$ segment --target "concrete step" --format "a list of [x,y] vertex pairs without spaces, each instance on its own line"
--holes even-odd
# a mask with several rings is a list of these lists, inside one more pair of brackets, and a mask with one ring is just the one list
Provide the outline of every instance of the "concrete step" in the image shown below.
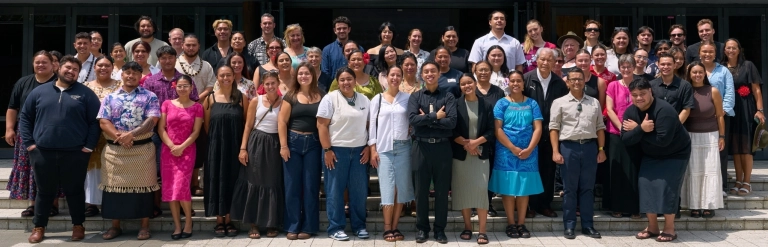
[[[676,230],[706,230],[710,231],[723,230],[768,230],[768,210],[717,210],[715,217],[708,219],[687,217],[687,211],[675,223]],[[606,212],[597,211],[594,217],[594,225],[597,230],[606,231],[638,231],[647,226],[647,219],[613,218]],[[0,230],[30,230],[33,226],[32,217],[19,217],[21,209],[0,209]],[[563,228],[562,217],[549,218],[539,215],[534,218],[526,220],[526,226],[532,231],[560,232]],[[66,210],[58,216],[49,219],[48,231],[63,231],[71,229],[71,219]],[[168,231],[173,230],[173,221],[171,216],[167,213],[160,217],[150,220],[150,229],[154,231]],[[458,232],[463,230],[463,219],[459,211],[449,211],[446,232]],[[112,225],[110,220],[98,216],[88,218],[84,224],[87,230],[106,230]],[[369,212],[367,219],[367,229],[371,232],[383,232],[383,220],[381,212]],[[197,216],[193,218],[195,231],[211,231],[215,225],[215,217],[205,217]],[[503,232],[508,223],[506,217],[492,217],[487,220],[488,231]],[[399,229],[403,231],[416,231],[415,225],[416,219],[410,216],[400,217]],[[139,228],[139,220],[125,220],[122,224],[124,231],[136,232]],[[319,215],[320,221],[320,234],[323,234],[328,225],[327,215],[325,211],[321,211]],[[242,231],[248,231],[249,225],[235,222]],[[478,218],[474,216],[471,220],[477,230]],[[664,219],[659,217],[659,227],[663,227]],[[430,215],[430,222],[434,222],[434,217]],[[347,231],[351,230],[348,222]],[[558,211],[559,216],[563,213]]]

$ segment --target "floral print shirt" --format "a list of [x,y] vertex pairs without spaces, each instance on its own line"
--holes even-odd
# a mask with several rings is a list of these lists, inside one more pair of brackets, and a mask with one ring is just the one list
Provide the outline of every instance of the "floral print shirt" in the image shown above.
[[104,100],[97,116],[98,119],[106,119],[113,123],[115,127],[118,131],[130,131],[138,127],[148,118],[161,116],[160,106],[157,96],[153,93],[141,87],[138,87],[130,92],[126,92],[122,87],[116,92],[107,96]]

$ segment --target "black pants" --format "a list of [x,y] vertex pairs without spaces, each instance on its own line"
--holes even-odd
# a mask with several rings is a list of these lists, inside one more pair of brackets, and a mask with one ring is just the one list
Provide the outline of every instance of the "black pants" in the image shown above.
[[47,227],[49,215],[53,201],[57,197],[59,187],[63,188],[66,196],[69,210],[72,220],[73,225],[81,225],[85,220],[85,194],[84,185],[90,153],[85,153],[81,151],[69,151],[43,150],[36,148],[29,153],[37,187],[37,196],[35,202],[35,215],[33,221],[36,227]]
[[730,123],[733,117],[727,116],[727,114],[724,118],[725,126],[725,133],[724,131],[725,136],[724,140],[726,140],[725,142],[724,149],[719,153],[720,157],[721,170],[722,180],[722,185],[723,191],[727,191],[728,189],[727,174],[728,176],[728,151],[730,147],[729,140],[731,140],[731,135],[729,127],[730,127]]
[[447,224],[448,202],[448,194],[450,187],[452,177],[452,149],[449,141],[444,141],[436,143],[429,143],[420,141],[416,141],[412,147],[411,153],[412,165],[416,166],[416,185],[417,229],[427,232],[430,232],[429,215],[429,192],[430,182],[434,182],[435,197],[434,206],[435,215],[434,232],[443,232]]
[[543,141],[538,144],[539,160],[539,171],[543,186],[544,191],[540,194],[530,196],[529,206],[531,210],[537,211],[547,209],[551,209],[551,204],[553,200],[554,192],[554,185],[555,171],[557,167],[556,163],[552,159],[552,149],[550,141]]

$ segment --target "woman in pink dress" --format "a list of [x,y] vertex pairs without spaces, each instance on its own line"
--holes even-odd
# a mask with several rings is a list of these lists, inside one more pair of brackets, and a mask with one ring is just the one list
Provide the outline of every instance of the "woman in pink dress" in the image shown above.
[[176,99],[163,102],[161,108],[162,113],[158,128],[159,134],[164,144],[161,149],[162,201],[169,202],[175,226],[172,236],[174,240],[191,237],[192,233],[192,217],[186,217],[185,224],[182,229],[180,222],[179,204],[183,208],[185,215],[191,215],[191,194],[190,185],[195,159],[196,150],[195,141],[199,134],[203,123],[204,112],[201,105],[191,100],[189,96],[194,86],[190,77],[183,75],[176,81],[172,83],[179,97]]

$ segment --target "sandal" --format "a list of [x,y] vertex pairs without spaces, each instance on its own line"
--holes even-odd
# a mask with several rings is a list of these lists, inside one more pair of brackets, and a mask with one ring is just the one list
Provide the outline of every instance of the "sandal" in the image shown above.
[[231,222],[226,224],[226,236],[230,237],[234,237],[238,235],[239,231]]
[[156,218],[162,215],[163,213],[162,209],[156,206],[154,206],[153,209],[153,215],[149,218],[152,219]]
[[191,188],[191,192],[192,196],[202,196],[204,195],[204,191],[198,186],[196,186]]
[[396,240],[396,239],[392,231],[390,230],[383,232],[383,234],[384,240],[388,242],[395,242]]
[[[658,237],[660,234],[655,233],[651,232],[646,229],[642,231],[637,234],[636,235],[636,239],[642,239],[640,240],[646,239]],[[647,236],[642,236],[640,235],[644,235],[647,234]]]
[[139,240],[146,240],[150,238],[151,238],[151,234],[149,229],[147,228],[141,228],[139,231],[137,238]]
[[122,233],[122,232],[121,228],[110,227],[102,236],[102,238],[105,240],[110,240],[115,238],[121,235]]
[[93,205],[89,205],[91,206],[86,207],[85,213],[85,217],[92,217],[97,215],[101,212],[100,211],[97,206]]
[[736,181],[734,187],[733,187],[729,190],[729,194],[733,194],[734,195],[738,194],[740,187],[741,189],[742,182],[738,181]]
[[615,212],[611,213],[611,216],[615,218],[622,218],[623,216],[624,215],[620,212]]
[[259,239],[260,237],[260,233],[257,227],[252,225],[248,233],[250,239]]
[[695,218],[700,218],[702,213],[701,210],[691,210],[690,213],[690,217]]
[[272,228],[273,229],[268,229],[267,234],[266,236],[270,238],[273,238],[279,235],[279,233],[276,229]]
[[30,217],[34,216],[34,206],[30,206],[25,209],[25,210],[21,212],[21,217]]
[[488,244],[489,242],[487,235],[484,233],[478,233],[477,240],[477,244],[483,245],[484,244]]
[[398,241],[402,241],[404,240],[404,236],[398,229],[393,229],[395,230],[392,230],[393,235],[394,234],[396,240]]
[[470,240],[472,235],[472,231],[470,230],[465,230],[461,232],[460,237],[463,240]]
[[[661,232],[659,236],[656,239],[657,242],[669,242],[673,241],[677,239],[677,234],[672,235],[667,233]],[[662,238],[666,238],[667,239],[662,239]]]
[[226,235],[226,229],[224,224],[222,223],[220,223],[216,225],[214,229],[215,237],[225,237]]
[[56,207],[52,207],[49,214],[51,218],[52,217],[57,216],[59,213],[59,209]]
[[520,224],[522,225],[518,225],[517,230],[518,234],[520,238],[529,238],[531,237],[531,233],[530,232],[526,227],[524,224]]
[[[742,186],[739,190],[738,193],[739,196],[745,196],[751,193],[751,189],[752,189],[750,184],[743,181]],[[747,189],[743,186],[749,186],[749,189]]]
[[508,237],[513,238],[519,238],[520,236],[518,231],[517,230],[517,225],[513,224],[511,224],[507,226],[505,232]]
[[704,210],[702,214],[702,218],[713,218],[715,215],[715,210]]

